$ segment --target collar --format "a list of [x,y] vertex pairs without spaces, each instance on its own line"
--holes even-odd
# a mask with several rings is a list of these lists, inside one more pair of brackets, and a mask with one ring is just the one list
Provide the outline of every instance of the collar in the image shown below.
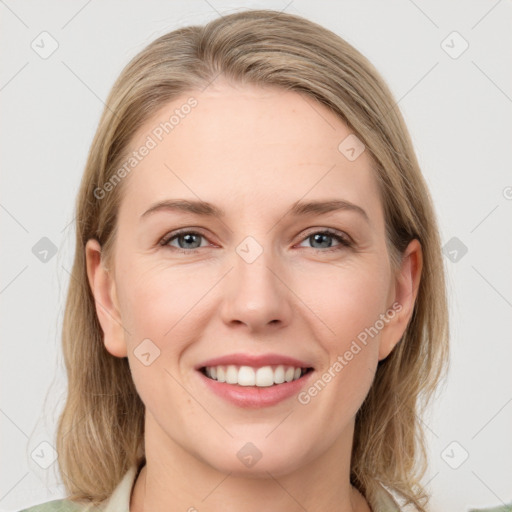
[[142,468],[142,466],[133,465],[125,474],[114,490],[112,494],[104,503],[101,508],[102,512],[130,512],[130,501],[133,488],[138,474]]

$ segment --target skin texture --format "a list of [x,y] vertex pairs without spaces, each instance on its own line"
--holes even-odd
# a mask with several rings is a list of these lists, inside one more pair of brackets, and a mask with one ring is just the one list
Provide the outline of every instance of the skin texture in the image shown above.
[[[402,335],[411,316],[421,273],[421,246],[414,240],[405,251],[400,270],[392,271],[386,246],[384,215],[368,150],[351,162],[337,148],[351,132],[345,124],[326,107],[301,94],[270,87],[236,86],[219,79],[204,91],[193,91],[163,107],[135,135],[131,148],[139,148],[153,129],[193,96],[199,104],[125,177],[112,265],[106,269],[97,241],[91,239],[86,246],[89,279],[108,352],[117,357],[128,357],[135,385],[146,407],[145,447],[147,463],[135,484],[130,511],[169,510],[232,511],[369,510],[366,500],[349,485],[350,461],[355,416],[369,390],[379,360],[388,356]],[[310,362],[319,379],[365,328],[373,325],[396,302],[401,309],[307,405],[293,397],[266,409],[242,409],[207,391],[194,366],[208,359],[232,353],[284,354]],[[223,219],[176,211],[158,211],[140,218],[152,205],[165,199],[205,200],[226,211]],[[346,200],[363,208],[369,220],[351,209],[303,216],[285,215],[295,201]],[[158,244],[165,236],[182,227],[201,234],[196,252],[189,252],[191,243],[175,237],[166,247]],[[143,339],[151,339],[161,354],[147,367],[133,353]],[[235,251],[248,235],[254,238],[264,251],[250,264]],[[351,237],[354,247],[343,246],[334,238],[327,238],[327,247],[310,236],[329,227]],[[241,463],[236,453],[249,441],[263,454],[260,460],[250,468]]]

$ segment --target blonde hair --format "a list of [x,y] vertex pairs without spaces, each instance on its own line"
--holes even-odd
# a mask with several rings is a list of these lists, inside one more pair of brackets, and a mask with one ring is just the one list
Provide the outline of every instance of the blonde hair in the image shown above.
[[388,357],[380,362],[371,389],[356,417],[350,481],[369,500],[381,483],[423,512],[428,497],[420,482],[427,466],[424,433],[419,419],[448,367],[448,321],[443,263],[435,214],[405,123],[386,84],[369,61],[347,42],[329,30],[300,17],[268,10],[248,10],[219,18],[205,25],[182,28],[157,38],[130,61],[112,87],[90,150],[76,204],[76,247],[63,324],[63,350],[68,378],[67,400],[58,424],[57,445],[61,474],[71,499],[99,503],[108,497],[129,467],[143,462],[144,406],[136,391],[127,359],[114,357],[106,351],[87,276],[84,246],[89,239],[96,238],[102,246],[102,257],[108,259],[115,238],[116,218],[121,198],[122,182],[99,200],[94,192],[110,180],[126,157],[132,138],[150,116],[168,102],[190,91],[205,88],[221,74],[237,84],[273,85],[305,94],[331,109],[362,140],[372,157],[385,214],[387,240],[393,265],[399,264],[401,254],[412,239],[419,239],[423,254],[423,271],[413,315],[401,340]]

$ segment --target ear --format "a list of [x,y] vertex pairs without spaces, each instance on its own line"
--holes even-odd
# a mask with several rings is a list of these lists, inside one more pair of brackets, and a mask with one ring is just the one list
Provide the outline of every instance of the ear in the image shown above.
[[127,350],[124,335],[124,329],[121,322],[121,318],[114,279],[105,266],[101,256],[101,247],[98,241],[94,239],[89,239],[85,248],[88,279],[91,290],[94,297],[97,316],[104,334],[104,344],[109,353],[117,357],[127,357]]
[[393,305],[386,314],[389,320],[382,332],[379,349],[379,361],[384,359],[389,355],[396,345],[401,339],[412,315],[420,283],[423,261],[421,245],[418,240],[414,239],[409,244],[403,254],[400,266],[396,273],[395,278],[394,294],[391,297]]

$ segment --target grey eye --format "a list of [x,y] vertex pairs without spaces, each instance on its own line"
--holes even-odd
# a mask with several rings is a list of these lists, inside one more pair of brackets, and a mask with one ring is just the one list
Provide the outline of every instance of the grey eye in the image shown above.
[[[333,235],[326,233],[316,233],[307,237],[313,248],[327,248],[333,245],[332,241],[334,237]],[[320,244],[317,246],[313,245],[315,244]]]
[[197,233],[188,232],[190,233],[183,233],[176,235],[170,239],[167,243],[168,245],[172,245],[176,247],[176,245],[173,245],[172,242],[177,241],[179,248],[184,249],[195,249],[201,247],[201,242],[204,237]]

